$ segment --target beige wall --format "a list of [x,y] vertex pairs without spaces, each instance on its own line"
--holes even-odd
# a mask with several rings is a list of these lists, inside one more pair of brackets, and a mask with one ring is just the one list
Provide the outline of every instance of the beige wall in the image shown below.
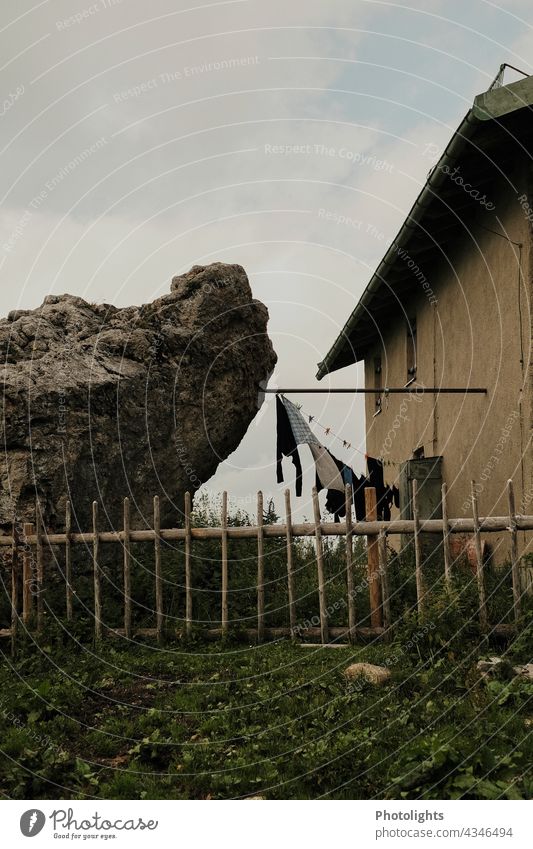
[[[425,456],[443,455],[443,474],[449,490],[449,515],[455,517],[472,516],[469,498],[471,478],[479,482],[479,515],[505,515],[507,511],[506,479],[514,480],[518,512],[533,513],[533,482],[530,444],[532,420],[531,405],[531,243],[529,225],[515,196],[527,188],[527,168],[518,166],[513,177],[518,193],[505,184],[488,188],[486,194],[495,200],[496,211],[476,210],[469,237],[447,251],[448,264],[444,260],[431,269],[419,262],[438,301],[434,306],[418,282],[419,294],[401,307],[388,324],[381,327],[382,341],[366,356],[365,371],[366,386],[374,387],[374,357],[382,356],[383,386],[402,387],[407,381],[406,365],[407,351],[406,318],[417,315],[417,382],[425,386],[486,386],[488,395],[443,395],[436,398],[426,395],[420,400],[391,395],[383,399],[382,412],[375,417],[374,396],[366,397],[367,450],[370,455],[384,458],[386,483],[396,480],[400,462],[411,458],[415,450],[423,446]],[[518,295],[519,290],[518,247],[483,228],[498,229],[515,242],[522,242],[520,301],[522,315],[520,323]],[[496,560],[501,560],[507,550],[507,537],[492,534],[489,540],[496,552]],[[522,329],[523,365],[521,361],[520,325]],[[522,533],[521,548],[527,543]]]

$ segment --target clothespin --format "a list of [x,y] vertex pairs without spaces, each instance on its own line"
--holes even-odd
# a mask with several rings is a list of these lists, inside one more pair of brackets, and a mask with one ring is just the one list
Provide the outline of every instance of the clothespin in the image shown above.
[[309,423],[312,423],[314,419],[314,416],[309,415],[308,417],[309,421]]
[[328,428],[325,428],[325,435],[329,435],[330,433],[330,429],[331,431],[330,427],[326,427]]

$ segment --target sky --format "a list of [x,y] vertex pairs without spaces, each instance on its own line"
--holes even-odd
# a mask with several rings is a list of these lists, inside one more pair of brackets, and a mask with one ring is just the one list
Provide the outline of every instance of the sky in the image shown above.
[[[212,3],[163,0],[78,0],[2,3],[0,30],[2,97],[0,115],[0,316],[16,308],[37,308],[48,293],[70,293],[119,306],[146,303],[169,291],[171,278],[195,265],[219,261],[244,265],[255,296],[269,307],[269,333],[279,358],[270,386],[331,388],[363,385],[362,366],[354,364],[316,383],[317,365],[333,343],[424,183],[427,173],[478,93],[487,90],[503,61],[533,73],[533,11],[525,0],[495,3],[484,0],[403,3],[378,0],[230,0]],[[292,486],[295,517],[311,517],[310,493],[315,477],[310,452],[303,445],[304,495],[295,502],[293,466],[286,460],[286,483],[276,484],[274,395],[268,397],[242,442],[203,489],[212,496],[227,489],[232,507],[254,511],[258,488],[282,513],[283,489]],[[363,396],[325,394],[289,396],[352,448],[317,429],[325,444],[359,474],[365,470]]]

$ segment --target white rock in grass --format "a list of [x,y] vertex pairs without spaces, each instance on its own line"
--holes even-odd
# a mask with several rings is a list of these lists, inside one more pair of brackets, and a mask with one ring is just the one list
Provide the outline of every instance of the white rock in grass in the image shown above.
[[521,666],[514,667],[514,670],[518,676],[519,675],[523,676],[529,679],[529,680],[533,680],[533,663],[529,663]]
[[486,660],[479,660],[477,664],[477,668],[482,677],[493,676],[498,674],[504,667],[504,662],[502,658],[494,656]]
[[344,674],[348,680],[353,680],[362,678],[372,684],[379,685],[385,684],[391,678],[391,673],[388,668],[363,662],[361,663],[355,663],[346,668]]

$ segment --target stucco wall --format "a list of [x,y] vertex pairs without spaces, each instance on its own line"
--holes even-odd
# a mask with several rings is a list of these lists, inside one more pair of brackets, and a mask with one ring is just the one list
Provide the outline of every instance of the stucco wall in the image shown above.
[[[412,457],[415,450],[423,446],[425,456],[443,455],[443,476],[449,487],[449,516],[471,516],[470,480],[477,480],[480,515],[507,515],[506,482],[510,476],[514,480],[518,512],[533,513],[533,482],[530,443],[532,422],[531,405],[531,252],[530,226],[516,195],[528,190],[528,171],[525,164],[517,163],[515,173],[509,176],[518,192],[503,180],[486,190],[497,207],[492,213],[475,209],[470,235],[446,251],[447,257],[430,268],[419,263],[438,302],[432,305],[419,280],[417,296],[398,307],[397,314],[381,327],[382,339],[366,356],[365,371],[366,386],[374,387],[374,357],[382,356],[383,386],[402,387],[406,382],[407,336],[406,319],[417,315],[417,382],[425,386],[475,386],[488,388],[487,395],[446,395],[416,399],[391,395],[383,399],[382,412],[376,416],[373,396],[366,397],[367,453],[384,459],[386,482],[397,479],[398,463]],[[507,537],[492,534],[489,540],[499,561],[507,554]],[[509,239],[523,244],[521,248],[484,228],[505,233]],[[520,534],[522,550],[526,544],[526,534]],[[523,274],[519,279],[519,252]]]

